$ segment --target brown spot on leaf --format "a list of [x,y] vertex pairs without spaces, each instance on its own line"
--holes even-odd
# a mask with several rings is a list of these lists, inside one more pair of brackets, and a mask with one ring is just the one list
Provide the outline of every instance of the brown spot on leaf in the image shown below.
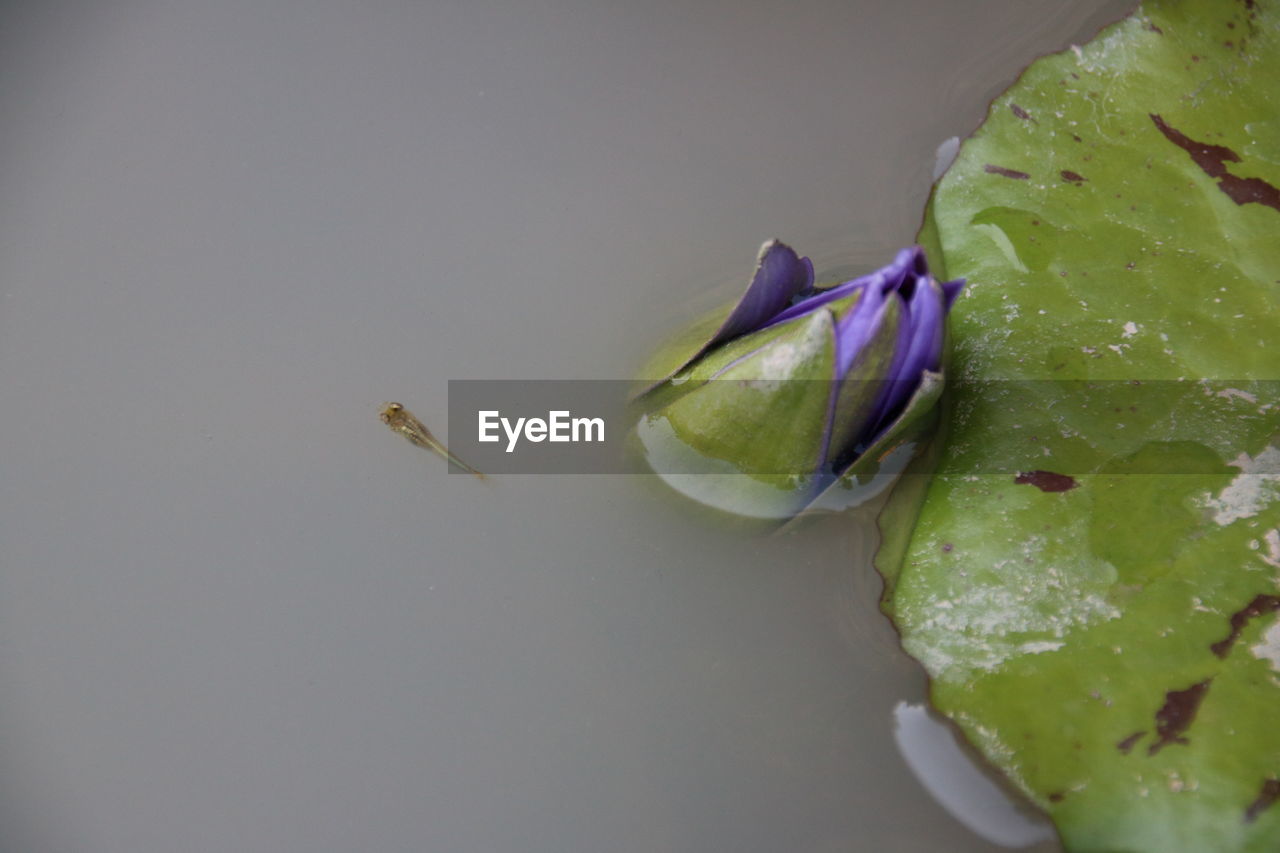
[[1145,25],[1145,29],[1163,36],[1163,30],[1157,25],[1152,22],[1148,21]]
[[1176,129],[1170,126],[1158,114],[1149,114],[1157,127],[1167,139],[1185,150],[1205,173],[1211,177],[1217,178],[1227,173],[1226,162],[1240,162],[1240,156],[1227,147],[1198,142],[1191,139]]
[[951,543],[944,543],[942,547],[942,552],[948,553],[952,551],[955,546]]
[[1246,823],[1253,823],[1259,815],[1278,800],[1280,800],[1280,780],[1272,778],[1264,780],[1257,798],[1246,808],[1244,819]]
[[1015,103],[1011,103],[1010,108],[1012,112],[1017,118],[1038,123],[1027,111]]
[[1167,691],[1165,702],[1155,715],[1157,740],[1148,749],[1148,755],[1154,755],[1167,745],[1176,743],[1185,745],[1189,743],[1188,739],[1182,736],[1194,720],[1200,704],[1213,679],[1206,679],[1180,691]]
[[1087,179],[1077,173],[1069,170],[1062,170],[1060,173],[1062,180],[1066,182],[1071,183],[1077,186],[1080,185]]
[[1249,604],[1232,614],[1230,618],[1230,631],[1226,637],[1210,646],[1211,651],[1220,658],[1225,659],[1246,625],[1252,619],[1271,612],[1280,611],[1280,596],[1265,594],[1258,594]]
[[1019,472],[1015,478],[1015,484],[1030,484],[1045,492],[1064,492],[1076,487],[1078,483],[1071,476],[1058,473],[1040,470],[1036,470],[1028,472]]
[[984,171],[991,174],[995,174],[1014,179],[1027,179],[1031,176],[1028,173],[987,163],[984,167]]
[[1228,173],[1219,180],[1219,187],[1237,204],[1258,203],[1280,211],[1280,190],[1263,179],[1255,177],[1247,178],[1242,178]]
[[1242,162],[1240,156],[1228,147],[1195,141],[1169,125],[1158,114],[1150,114],[1151,119],[1166,138],[1187,152],[1199,168],[1212,178],[1217,179],[1219,188],[1238,205],[1257,203],[1280,211],[1280,189],[1259,177],[1241,178],[1230,173],[1225,164]]
[[1124,754],[1129,754],[1133,747],[1140,738],[1146,734],[1145,730],[1141,730],[1131,734],[1120,741],[1116,743],[1116,748]]
[[1055,803],[1061,802],[1066,795],[1060,791],[1056,791],[1048,794],[1047,798],[1050,802]]

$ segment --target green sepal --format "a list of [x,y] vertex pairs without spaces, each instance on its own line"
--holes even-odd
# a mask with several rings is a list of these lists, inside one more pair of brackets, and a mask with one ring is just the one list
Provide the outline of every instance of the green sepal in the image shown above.
[[826,307],[765,332],[763,338],[746,337],[748,353],[734,358],[727,348],[713,352],[699,368],[715,379],[702,378],[695,389],[642,416],[636,427],[652,467],[675,489],[700,502],[753,517],[788,517],[806,504],[821,458],[834,370],[834,316]]

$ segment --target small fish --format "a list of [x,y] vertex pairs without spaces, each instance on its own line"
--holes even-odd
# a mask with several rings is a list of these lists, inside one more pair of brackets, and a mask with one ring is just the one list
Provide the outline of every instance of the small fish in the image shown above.
[[380,419],[394,431],[402,435],[413,444],[433,452],[460,468],[482,480],[486,479],[484,474],[468,465],[450,452],[444,444],[434,437],[425,425],[399,403],[392,402],[386,405],[380,414]]

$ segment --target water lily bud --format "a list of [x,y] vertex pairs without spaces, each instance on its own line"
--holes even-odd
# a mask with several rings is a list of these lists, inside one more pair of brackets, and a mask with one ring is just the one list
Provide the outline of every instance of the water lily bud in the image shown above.
[[945,318],[964,281],[939,283],[930,275],[922,248],[905,248],[883,269],[838,285],[815,288],[812,263],[778,240],[762,246],[751,282],[740,301],[702,321],[653,360],[635,399],[642,413],[634,431],[648,464],[671,486],[702,503],[740,515],[779,519],[812,509],[838,509],[871,496],[870,481],[878,492],[909,460],[941,392]]

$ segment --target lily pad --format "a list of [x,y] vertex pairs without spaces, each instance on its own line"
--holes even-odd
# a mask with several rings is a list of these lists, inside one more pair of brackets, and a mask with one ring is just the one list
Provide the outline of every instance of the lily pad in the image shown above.
[[920,237],[940,277],[969,279],[953,314],[947,436],[926,462],[935,473],[907,479],[885,510],[886,541],[876,561],[887,580],[883,604],[909,650],[930,672],[932,698],[986,757],[1053,818],[1067,848],[1076,851],[1275,851],[1280,837],[1280,297],[1280,10],[1274,0],[1155,0],[1085,44],[1039,60],[1001,97],[935,189]]

